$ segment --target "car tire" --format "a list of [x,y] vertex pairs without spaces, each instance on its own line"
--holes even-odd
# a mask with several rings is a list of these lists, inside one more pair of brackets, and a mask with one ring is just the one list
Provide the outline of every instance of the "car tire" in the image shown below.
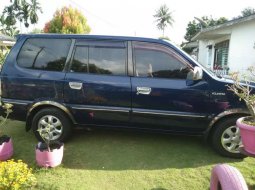
[[219,164],[215,166],[212,171],[210,183],[210,190],[248,190],[247,184],[246,183],[241,173],[234,167],[230,166],[226,164]]
[[236,125],[236,120],[240,117],[233,117],[222,120],[218,123],[213,130],[211,138],[211,143],[216,152],[223,156],[234,158],[242,158],[246,157],[245,155],[241,154],[239,150],[238,149],[241,144],[241,140],[239,130]]
[[44,129],[49,126],[51,131],[52,137],[52,141],[58,141],[63,142],[67,141],[70,137],[72,132],[72,124],[70,120],[64,112],[56,108],[44,108],[37,112],[34,116],[32,120],[32,129],[36,137],[39,141],[43,141],[43,140],[38,131],[39,128]]

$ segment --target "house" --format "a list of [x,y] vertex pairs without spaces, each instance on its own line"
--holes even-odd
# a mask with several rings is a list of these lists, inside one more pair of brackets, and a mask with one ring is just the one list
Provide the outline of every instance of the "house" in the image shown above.
[[216,72],[221,72],[218,74],[227,74],[228,71],[233,72],[237,71],[245,73],[248,67],[255,66],[255,14],[249,16],[229,21],[223,24],[203,29],[196,35],[192,39],[192,41],[198,41],[198,55],[197,60],[206,67]]
[[12,46],[15,44],[15,39],[11,37],[1,34],[0,35],[0,69],[1,71],[2,64],[4,60],[6,55],[11,47]]
[[6,35],[0,34],[0,47],[6,46],[9,47],[14,45],[15,43],[15,39]]

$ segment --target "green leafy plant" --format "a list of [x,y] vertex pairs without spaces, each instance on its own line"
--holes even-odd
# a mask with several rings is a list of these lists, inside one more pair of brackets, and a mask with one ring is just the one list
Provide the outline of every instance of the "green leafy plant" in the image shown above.
[[50,151],[50,146],[52,142],[52,137],[51,130],[49,126],[44,127],[46,128],[40,128],[37,130],[39,133],[41,137],[47,146],[48,151]]
[[[249,124],[251,124],[255,126],[255,90],[254,86],[255,76],[255,67],[252,67],[248,68],[249,75],[242,75],[242,81],[240,76],[239,73],[234,73],[232,74],[232,78],[234,82],[233,85],[228,85],[228,90],[232,91],[234,94],[238,96],[240,101],[243,100],[245,103],[250,113],[251,117],[250,121],[245,121]],[[251,85],[252,82],[250,81],[253,81],[253,88]]]
[[23,190],[28,189],[36,185],[37,181],[33,173],[32,174],[32,169],[27,166],[28,165],[21,161],[23,160],[13,161],[15,160],[7,160],[9,161],[0,162],[0,189],[3,190]]
[[5,116],[1,116],[0,119],[0,128],[2,128],[6,123],[10,114],[10,113],[14,112],[12,110],[13,105],[8,103],[2,103],[4,104],[0,103],[0,105],[5,111]]
[[9,49],[5,47],[3,48],[7,51],[0,50],[0,65],[2,65],[4,63],[5,59],[7,56],[9,52]]

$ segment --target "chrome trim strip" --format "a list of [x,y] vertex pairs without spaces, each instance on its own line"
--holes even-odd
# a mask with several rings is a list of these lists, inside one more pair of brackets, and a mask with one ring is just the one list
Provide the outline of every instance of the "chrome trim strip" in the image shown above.
[[14,104],[21,105],[27,105],[29,103],[18,102],[6,101],[2,101],[5,103],[13,104],[16,105]]
[[89,110],[100,111],[115,112],[123,112],[127,113],[130,112],[129,108],[125,109],[113,109],[112,107],[110,108],[111,107],[107,108],[109,107],[105,108],[91,107],[83,107],[73,106],[69,106],[73,109],[84,110]]
[[27,105],[32,103],[32,101],[21,100],[17,100],[9,99],[2,98],[1,100],[3,101],[1,102],[13,104],[23,105]]
[[155,112],[138,111],[132,111],[135,113],[147,114],[158,115],[173,116],[184,117],[188,117],[201,118],[205,118],[208,116],[202,115],[195,115],[185,114],[171,113]]

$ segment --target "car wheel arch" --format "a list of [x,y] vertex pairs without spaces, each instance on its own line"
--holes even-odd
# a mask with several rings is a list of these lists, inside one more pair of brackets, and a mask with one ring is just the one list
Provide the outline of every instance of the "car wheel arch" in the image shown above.
[[210,139],[211,135],[214,131],[217,125],[221,122],[227,119],[234,117],[239,117],[248,116],[249,114],[248,110],[244,109],[231,109],[233,110],[228,110],[221,113],[214,117],[211,121],[206,131],[205,132],[205,139],[208,140]]
[[74,124],[76,124],[76,122],[73,116],[68,108],[64,105],[60,103],[53,101],[39,101],[41,102],[37,102],[30,106],[30,107],[27,113],[26,120],[26,131],[29,131],[31,128],[32,120],[35,114],[39,111],[46,108],[56,108],[62,111],[69,117],[70,121]]

